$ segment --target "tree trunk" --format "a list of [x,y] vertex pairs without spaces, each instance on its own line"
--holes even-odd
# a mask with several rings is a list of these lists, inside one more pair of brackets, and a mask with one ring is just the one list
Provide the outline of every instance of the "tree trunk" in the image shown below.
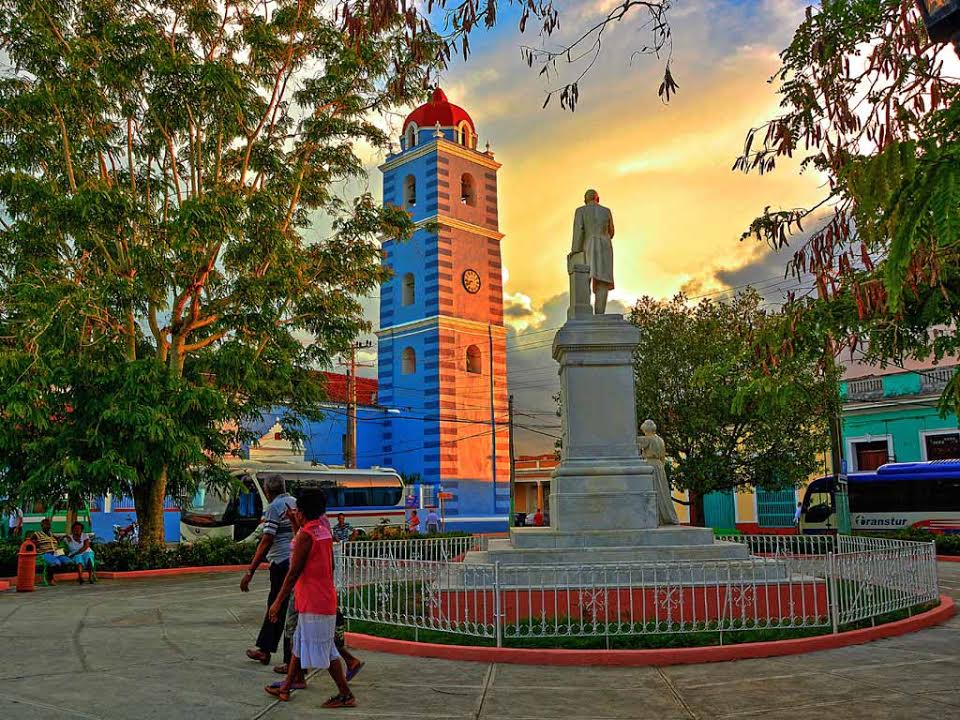
[[689,501],[690,525],[698,527],[705,527],[705,515],[703,499],[703,495],[691,490],[688,494]]
[[141,546],[152,545],[162,545],[165,539],[164,522],[164,503],[167,481],[167,470],[165,466],[158,474],[133,488],[133,495],[139,529],[139,541]]

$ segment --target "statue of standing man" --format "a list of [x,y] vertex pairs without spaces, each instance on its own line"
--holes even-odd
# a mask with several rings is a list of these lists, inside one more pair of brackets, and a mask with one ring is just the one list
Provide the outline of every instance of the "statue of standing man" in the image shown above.
[[576,210],[574,219],[572,249],[569,258],[576,262],[578,253],[582,258],[581,263],[590,266],[590,276],[594,297],[594,314],[605,314],[608,292],[614,288],[612,239],[615,233],[611,210],[599,204],[599,194],[591,188],[585,192],[585,204]]

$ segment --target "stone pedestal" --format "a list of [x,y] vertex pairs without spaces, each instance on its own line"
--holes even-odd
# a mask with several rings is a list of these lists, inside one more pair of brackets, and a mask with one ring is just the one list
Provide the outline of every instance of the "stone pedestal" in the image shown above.
[[491,541],[486,551],[467,554],[466,563],[498,562],[506,566],[610,563],[615,564],[746,559],[749,555],[746,545],[714,542],[712,529],[681,526],[658,527],[654,470],[640,455],[637,444],[637,423],[634,386],[634,351],[639,341],[639,331],[619,315],[594,315],[590,304],[589,267],[576,263],[576,255],[567,259],[571,280],[571,304],[567,321],[554,338],[553,356],[560,366],[563,448],[561,461],[553,474],[550,501],[550,528],[510,528],[510,539]]
[[561,464],[554,470],[550,500],[551,528],[565,532],[652,528],[657,527],[656,498],[653,483],[653,469],[639,455],[636,440],[636,416],[633,369],[633,352],[639,340],[639,331],[618,315],[583,315],[576,313],[555,336],[552,355],[560,365],[563,450]]

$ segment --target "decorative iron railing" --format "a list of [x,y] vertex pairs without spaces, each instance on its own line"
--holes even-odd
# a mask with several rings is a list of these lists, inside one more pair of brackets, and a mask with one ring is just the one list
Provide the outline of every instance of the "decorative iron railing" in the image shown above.
[[483,540],[474,538],[344,543],[337,557],[340,609],[347,619],[487,638],[501,646],[504,640],[557,637],[604,637],[777,629],[820,628],[836,632],[850,624],[877,618],[938,600],[939,595],[934,544],[842,536],[765,536],[723,538],[749,546],[751,555],[745,559],[634,564],[519,566],[485,562],[483,556],[466,557],[467,551],[483,549]]

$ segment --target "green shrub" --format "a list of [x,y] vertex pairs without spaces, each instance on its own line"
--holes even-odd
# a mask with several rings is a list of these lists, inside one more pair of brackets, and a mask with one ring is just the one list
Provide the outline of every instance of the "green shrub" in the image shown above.
[[855,534],[865,536],[919,542],[935,542],[937,554],[955,556],[960,555],[960,534],[936,534],[924,529],[914,528],[907,528],[892,532],[859,532]]
[[19,548],[19,543],[15,543],[3,541],[0,544],[0,577],[11,577],[16,575],[17,571],[17,559]]
[[[182,567],[249,564],[257,545],[249,543],[237,543],[231,539],[203,539],[191,544],[182,544],[170,547],[160,546],[142,548],[135,544],[123,543],[93,544],[93,549],[97,562],[98,570],[111,571],[130,571]],[[0,542],[0,577],[11,577],[17,574],[19,543]]]
[[155,546],[143,548],[134,544],[122,543],[98,544],[93,547],[97,560],[99,569],[117,571],[143,570],[182,567],[248,564],[252,558],[257,545],[249,543],[238,543],[230,539],[203,539],[190,544],[181,544],[171,547]]

